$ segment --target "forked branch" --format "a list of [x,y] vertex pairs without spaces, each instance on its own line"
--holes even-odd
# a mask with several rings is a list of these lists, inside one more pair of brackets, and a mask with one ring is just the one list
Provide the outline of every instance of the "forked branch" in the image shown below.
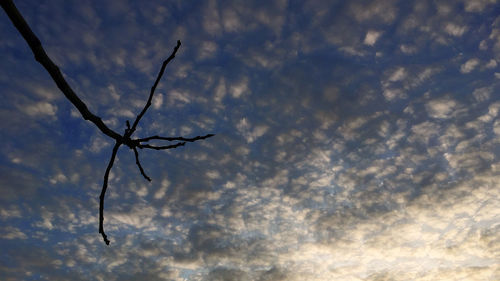
[[[173,60],[181,44],[179,40],[171,54],[163,63],[155,81],[150,91],[149,96],[145,105],[131,126],[127,119],[125,132],[121,135],[105,125],[101,118],[93,114],[86,105],[76,94],[64,78],[57,65],[56,66],[46,53],[40,41],[31,29],[12,1],[13,0],[0,0],[0,4],[16,28],[23,37],[29,46],[38,62],[44,67],[58,87],[65,96],[79,111],[84,119],[88,120],[96,125],[101,132],[115,140],[115,144],[104,175],[103,184],[99,199],[99,231],[105,243],[109,246],[110,242],[105,233],[103,224],[104,220],[104,202],[105,196],[108,186],[109,176],[115,160],[119,148],[123,143],[130,148],[134,153],[137,165],[141,174],[146,180],[152,181],[146,174],[139,160],[139,155],[137,148],[146,148],[158,150],[172,149],[180,146],[184,146],[187,142],[192,142],[206,139],[215,135],[209,134],[192,138],[176,137],[161,137],[157,135],[145,138],[131,139],[140,121],[150,106],[156,89],[162,77],[169,62]],[[151,140],[179,141],[178,143],[164,146],[155,146],[146,143]]]

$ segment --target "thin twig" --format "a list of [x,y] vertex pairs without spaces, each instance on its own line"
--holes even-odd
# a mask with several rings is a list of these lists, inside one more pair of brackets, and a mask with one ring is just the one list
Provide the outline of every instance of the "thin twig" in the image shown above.
[[104,178],[103,185],[100,196],[99,218],[99,233],[101,233],[104,241],[108,246],[110,242],[107,238],[107,235],[105,234],[103,225],[104,217],[104,201],[106,190],[107,190],[109,174],[113,165],[116,155],[121,144],[120,142],[116,142],[113,148],[111,157],[110,158],[108,165],[105,172]]
[[181,40],[178,40],[176,46],[175,46],[173,51],[169,57],[164,61],[156,79],[152,87],[151,86],[150,94],[146,103],[144,107],[137,117],[136,118],[130,130],[129,129],[128,137],[129,137],[134,133],[139,122],[148,109],[151,105],[152,99],[157,86],[163,74],[168,63],[173,59],[181,44]]
[[171,145],[165,146],[155,146],[147,144],[140,144],[136,146],[140,148],[145,148],[157,150],[164,150],[176,148],[180,146],[183,146],[187,143],[185,142],[182,142]]
[[137,147],[133,147],[133,150],[135,155],[136,163],[141,173],[145,179],[151,182],[151,178],[146,175],[143,169],[139,160],[139,157],[138,152],[136,148]]
[[176,141],[193,142],[199,140],[201,140],[214,136],[214,134],[206,134],[208,135],[201,136],[197,136],[192,138],[178,137],[164,137],[156,135],[155,136],[151,136],[146,138],[136,139],[133,141],[143,142],[147,142],[151,140],[157,139],[157,140]]

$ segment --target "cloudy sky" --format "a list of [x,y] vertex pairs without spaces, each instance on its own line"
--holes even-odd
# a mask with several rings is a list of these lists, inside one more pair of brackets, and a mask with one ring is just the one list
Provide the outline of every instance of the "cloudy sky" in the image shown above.
[[162,60],[169,56],[178,39],[183,43],[158,88],[153,104],[141,123],[135,136],[193,136],[213,133],[217,136],[168,151],[140,150],[141,163],[153,182],[146,182],[135,165],[134,152],[122,145],[110,177],[105,210],[105,228],[112,244],[106,246],[98,232],[99,194],[113,142],[82,117],[41,67],[4,12],[0,12],[0,130],[0,275],[2,280],[434,280],[500,280],[500,3],[494,0],[438,1],[358,1],[216,1],[75,1],[49,0],[45,1],[16,1],[19,9],[79,97],[114,130],[121,133],[143,107]]

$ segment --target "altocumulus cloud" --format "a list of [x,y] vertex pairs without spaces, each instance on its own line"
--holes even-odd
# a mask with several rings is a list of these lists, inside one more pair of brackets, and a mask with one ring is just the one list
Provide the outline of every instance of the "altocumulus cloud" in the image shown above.
[[183,45],[170,65],[139,131],[138,136],[216,133],[214,138],[188,146],[157,153],[141,152],[141,161],[153,182],[145,182],[138,172],[133,154],[120,150],[110,178],[106,204],[106,225],[113,243],[107,248],[97,234],[98,197],[111,143],[77,113],[54,86],[3,12],[0,18],[2,64],[0,70],[2,133],[0,176],[0,265],[0,276],[6,280],[428,280],[500,280],[500,142],[499,99],[500,21],[498,0],[443,1],[255,1],[247,2],[212,0],[201,3],[162,1],[91,1],[76,1],[15,2],[79,96],[111,127],[119,132],[143,105],[156,72],[179,38]]

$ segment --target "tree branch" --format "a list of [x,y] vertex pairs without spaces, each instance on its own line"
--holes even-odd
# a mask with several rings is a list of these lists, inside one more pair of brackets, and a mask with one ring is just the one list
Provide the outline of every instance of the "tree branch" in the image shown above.
[[138,152],[136,148],[137,147],[133,147],[133,150],[135,155],[136,163],[140,171],[144,178],[150,182],[151,182],[151,178],[146,175],[143,169],[139,160],[139,157]]
[[110,242],[107,238],[107,235],[105,234],[103,225],[104,217],[104,201],[106,190],[107,190],[109,174],[113,165],[114,161],[120,145],[121,145],[121,143],[117,141],[114,146],[112,152],[108,165],[105,172],[104,177],[103,185],[100,196],[99,218],[99,233],[101,233],[104,241],[108,246]]
[[122,139],[122,136],[111,129],[104,124],[101,118],[93,114],[86,105],[75,93],[64,78],[56,64],[49,58],[36,35],[34,34],[29,26],[12,1],[13,0],[0,0],[0,4],[14,25],[28,44],[34,55],[36,60],[43,66],[50,75],[57,86],[66,97],[79,111],[84,119],[92,122],[106,135],[118,141]]
[[[53,62],[46,53],[41,43],[11,0],[0,0],[0,4],[16,28],[28,44],[34,55],[36,60],[44,67],[58,87],[65,96],[79,111],[84,119],[88,120],[96,125],[101,132],[115,140],[115,144],[107,167],[104,176],[103,184],[100,196],[99,209],[99,231],[105,243],[109,245],[110,241],[108,240],[103,228],[104,216],[104,200],[108,185],[109,175],[115,160],[120,145],[124,144],[134,151],[137,165],[143,177],[149,181],[152,181],[145,173],[139,160],[137,148],[146,148],[158,150],[172,149],[180,146],[184,146],[187,142],[192,142],[205,139],[215,135],[209,134],[192,138],[176,137],[162,137],[157,135],[146,138],[132,140],[131,137],[140,121],[150,106],[156,89],[168,63],[174,58],[181,44],[179,40],[171,54],[163,63],[156,79],[152,87],[147,101],[143,109],[137,116],[132,126],[127,119],[125,131],[122,136],[105,125],[101,118],[93,114],[82,100],[75,93],[64,78],[59,68]],[[141,142],[147,142],[153,139],[171,141],[181,141],[175,144],[166,146],[157,146],[146,144],[141,144]]]

